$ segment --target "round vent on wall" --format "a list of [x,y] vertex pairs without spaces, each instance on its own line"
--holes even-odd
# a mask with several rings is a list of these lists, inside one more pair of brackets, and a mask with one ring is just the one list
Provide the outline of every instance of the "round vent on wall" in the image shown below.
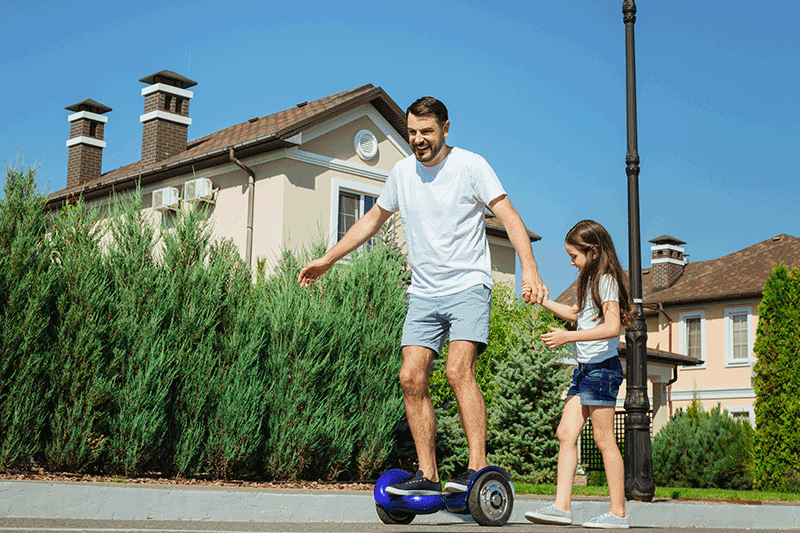
[[355,149],[360,158],[367,160],[374,158],[377,154],[378,150],[378,143],[374,134],[370,130],[362,129],[355,136],[354,143]]

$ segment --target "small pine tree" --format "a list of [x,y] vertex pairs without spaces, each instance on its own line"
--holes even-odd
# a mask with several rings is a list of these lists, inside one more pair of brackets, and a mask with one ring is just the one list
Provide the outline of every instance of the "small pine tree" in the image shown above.
[[755,444],[755,474],[757,488],[800,492],[800,411],[800,298],[800,272],[796,269],[789,272],[785,265],[779,265],[773,271],[764,288],[762,301],[759,307],[759,316],[754,353],[756,358],[754,385],[756,396],[754,407],[756,421]]
[[565,346],[555,350],[548,349],[540,338],[541,334],[547,332],[547,325],[554,325],[556,321],[552,314],[541,308],[534,308],[535,318],[527,317],[513,343],[508,358],[500,364],[495,377],[496,386],[493,403],[488,407],[489,427],[489,461],[505,468],[511,473],[534,482],[540,482],[553,479],[557,470],[558,444],[556,433],[563,407],[562,395],[569,382],[569,372],[561,363],[562,359],[569,356]]

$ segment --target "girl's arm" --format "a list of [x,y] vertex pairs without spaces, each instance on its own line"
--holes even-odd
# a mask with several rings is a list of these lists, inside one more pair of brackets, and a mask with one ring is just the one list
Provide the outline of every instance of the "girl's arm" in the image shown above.
[[615,301],[608,301],[603,303],[604,321],[596,326],[585,330],[568,331],[548,326],[549,332],[540,336],[548,348],[554,348],[569,342],[588,341],[592,341],[610,339],[618,336],[621,324],[619,302]]
[[545,298],[541,305],[560,318],[569,322],[576,322],[577,320],[579,310],[577,305],[569,306],[550,300],[549,298]]

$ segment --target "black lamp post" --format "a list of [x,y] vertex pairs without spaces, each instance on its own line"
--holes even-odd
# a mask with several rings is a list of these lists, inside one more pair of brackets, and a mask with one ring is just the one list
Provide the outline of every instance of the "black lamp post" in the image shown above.
[[624,0],[622,8],[626,34],[627,136],[626,172],[628,180],[629,248],[629,268],[631,291],[636,318],[626,332],[627,387],[625,401],[625,492],[627,500],[652,501],[655,489],[652,473],[652,462],[650,432],[649,402],[647,392],[647,356],[646,351],[647,333],[643,306],[642,289],[638,177],[640,172],[637,133],[634,29],[636,9],[635,0]]

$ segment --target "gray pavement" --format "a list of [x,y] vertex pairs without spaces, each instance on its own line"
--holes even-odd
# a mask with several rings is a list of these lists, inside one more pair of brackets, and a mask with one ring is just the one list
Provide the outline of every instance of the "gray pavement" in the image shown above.
[[[270,490],[222,487],[101,483],[6,481],[0,483],[0,531],[152,531],[387,531],[487,531],[474,523],[471,517],[442,512],[417,516],[410,526],[386,526],[378,520],[371,492],[314,490]],[[651,531],[678,531],[682,528],[713,532],[755,530],[800,531],[800,505],[750,505],[698,502],[687,503],[658,500],[651,503],[628,502],[627,507],[633,528],[647,528]],[[575,530],[576,526],[567,528],[535,525],[524,520],[524,512],[546,505],[552,498],[540,496],[517,496],[511,521],[503,529],[541,533]],[[595,498],[576,498],[573,503],[574,521],[579,524],[608,510],[608,502]]]

